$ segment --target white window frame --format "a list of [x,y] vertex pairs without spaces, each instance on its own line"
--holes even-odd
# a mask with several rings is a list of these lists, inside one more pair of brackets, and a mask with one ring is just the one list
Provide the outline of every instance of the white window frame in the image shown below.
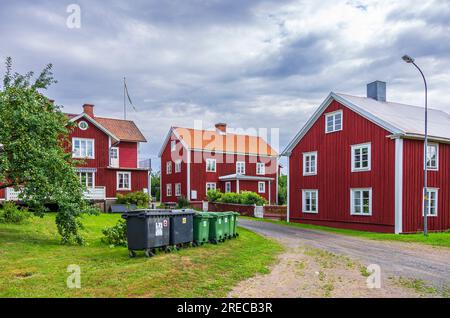
[[[352,172],[371,171],[371,143],[365,143],[363,144],[352,145],[351,147],[351,170]],[[364,149],[367,148],[368,150],[368,166],[366,167],[362,167],[363,160],[362,159],[362,149]],[[361,167],[359,168],[356,167],[355,153],[357,149],[361,151]]]
[[166,195],[167,197],[171,197],[172,195],[172,185],[173,184],[170,183],[166,184]]
[[176,140],[172,140],[171,143],[171,152],[177,151],[176,150],[176,144],[177,146]]
[[[356,216],[372,216],[373,212],[372,207],[373,196],[372,192],[372,188],[354,188],[350,189],[350,214]],[[354,193],[358,191],[358,192],[369,191],[369,213],[363,213],[363,209],[364,207],[363,203],[363,199],[361,196],[361,212],[357,212],[355,211],[354,198]]]
[[225,193],[230,193],[232,188],[231,187],[231,182],[225,182]]
[[[205,160],[206,168],[205,167],[206,171],[207,172],[215,172],[213,173],[217,172],[217,164],[216,159],[208,158]],[[213,166],[213,169],[209,169],[210,167],[210,163],[213,163],[212,168]]]
[[168,175],[172,174],[172,163],[171,161],[167,161],[166,164],[166,175]]
[[256,174],[259,175],[263,175],[267,174],[265,172],[265,163],[259,162],[257,162],[256,165]]
[[[83,171],[78,171],[76,172],[79,178],[81,185],[87,188],[87,189],[91,189],[95,188],[95,172]],[[88,183],[89,183],[88,174],[91,174],[92,176],[92,186],[89,186]],[[85,184],[82,183],[82,175],[85,174],[86,174],[86,177]]]
[[[439,195],[439,190],[440,189],[436,188],[427,187],[427,193],[429,197],[429,201],[428,202],[430,203],[430,197],[431,192],[435,193],[435,214],[430,214],[431,208],[431,203],[428,207],[427,217],[437,217],[438,215],[438,211],[439,203],[438,205]],[[425,191],[425,187],[423,190],[423,201],[422,216],[426,215],[425,214],[425,203],[424,199]]]
[[[110,165],[114,167],[119,167],[120,165],[120,148],[118,147],[111,147],[109,151]],[[113,166],[112,163],[112,159],[113,159],[112,155],[112,151],[116,151],[117,155],[117,158],[114,159],[117,159],[117,166]]]
[[[88,129],[89,127],[88,123],[85,121],[80,121],[78,124],[79,129],[83,130],[84,131]],[[85,125],[84,128],[81,126]]]
[[[258,193],[266,193],[266,182],[262,181],[258,182]],[[263,186],[262,188],[261,190],[261,186]]]
[[181,197],[182,193],[181,195],[181,183],[176,183],[175,186],[175,196],[177,197]]
[[206,185],[206,193],[210,190],[217,190],[217,184],[213,182],[207,182]]
[[236,164],[236,174],[239,175],[245,175],[245,161],[237,161]]
[[[95,139],[83,138],[74,137],[73,139],[72,137],[72,156],[73,158],[82,159],[95,159]],[[87,148],[88,142],[92,142],[92,156],[88,156],[87,153]],[[80,152],[77,154],[75,151],[75,143],[78,141],[80,144]],[[84,142],[85,144],[85,152],[84,156],[81,152],[81,148],[82,150],[81,143]]]
[[437,143],[428,143],[428,147],[436,147],[436,166],[429,166],[428,163],[429,159],[428,154],[429,156],[428,148],[427,151],[427,158],[426,162],[427,166],[427,170],[432,171],[438,171],[439,169],[439,144]]
[[[339,111],[336,111],[325,114],[325,133],[331,133],[341,131],[343,130],[343,111],[341,110],[337,110]],[[341,124],[340,129],[336,129],[336,117],[339,113],[341,117]],[[328,130],[328,118],[333,118],[333,126],[332,130]]]
[[[303,153],[303,176],[308,176],[317,175],[318,159],[318,152],[316,151],[312,152]],[[314,170],[315,171],[312,171],[312,167],[310,164],[310,172],[307,172],[307,168],[306,163],[308,158],[309,158],[309,162],[311,162],[311,158],[313,157],[315,158],[314,163],[315,161]]]
[[[131,189],[131,172],[121,171],[117,171],[116,178],[116,189],[119,190],[130,191]],[[120,176],[123,175],[128,175],[128,187],[120,187]]]
[[[302,190],[302,213],[317,214],[318,214],[319,210],[318,208],[319,204],[319,191],[316,189],[306,189]],[[312,194],[315,193],[316,199],[316,207],[315,211],[314,211],[311,209],[308,210],[306,206],[306,200],[308,196],[311,201],[312,197]],[[312,208],[312,204],[311,203],[311,208]]]
[[175,173],[181,173],[181,160],[176,160],[175,163]]

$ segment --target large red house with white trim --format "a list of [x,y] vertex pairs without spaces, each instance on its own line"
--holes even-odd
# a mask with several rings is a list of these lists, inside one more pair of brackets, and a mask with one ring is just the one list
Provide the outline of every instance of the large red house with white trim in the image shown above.
[[217,189],[223,192],[236,192],[249,191],[257,193],[271,203],[277,203],[278,175],[278,154],[262,137],[229,133],[226,124],[217,124],[215,130],[207,130],[172,127],[167,134],[159,154],[161,161],[161,203],[176,203],[180,197],[186,197],[192,204],[206,199],[207,190]]
[[[67,114],[69,120],[77,125],[71,132],[69,138],[68,152],[72,152],[74,158],[83,160],[84,164],[76,168],[80,181],[87,189],[84,196],[90,200],[102,204],[107,212],[110,206],[116,199],[118,193],[126,193],[138,191],[148,191],[149,185],[149,166],[148,162],[139,158],[139,144],[147,141],[133,121],[94,116],[94,105],[84,104],[82,114]],[[18,193],[12,189],[0,192],[0,199],[7,200],[17,200]]]
[[[359,97],[342,94],[331,93],[289,144],[283,154],[288,157],[288,216],[291,221],[312,224],[371,231],[395,233],[411,233],[423,230],[424,192],[424,108],[390,102],[386,102],[386,86],[384,82],[377,81],[368,85],[367,97]],[[427,153],[429,202],[427,223],[431,232],[450,229],[450,115],[442,111],[429,109],[429,136],[430,140]]]

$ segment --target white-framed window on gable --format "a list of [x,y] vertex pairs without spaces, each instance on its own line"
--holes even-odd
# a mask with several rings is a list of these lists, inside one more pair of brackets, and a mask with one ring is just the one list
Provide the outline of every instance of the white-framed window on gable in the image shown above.
[[167,162],[166,163],[166,173],[167,175],[172,174],[172,163],[173,162],[169,161]]
[[171,150],[172,152],[176,151],[176,144],[177,146],[176,140],[172,140],[171,143]]
[[237,163],[236,161],[236,174],[241,175],[245,175],[245,162],[238,161]]
[[302,190],[302,212],[305,213],[313,213],[317,214],[318,212],[318,190]]
[[[423,214],[423,216],[426,210],[427,212],[427,216],[434,217],[438,215],[438,189],[436,188],[427,188],[428,205],[424,199]],[[424,190],[424,195],[425,193],[425,188]]]
[[231,182],[226,182],[225,185],[225,192],[227,193],[231,192]]
[[206,183],[206,192],[207,192],[211,190],[216,190],[216,183]]
[[265,193],[266,191],[266,183],[262,181],[263,182],[258,182],[258,193]]
[[370,171],[371,169],[371,146],[370,142],[365,144],[353,145],[351,147],[351,166],[352,164],[351,170],[352,172],[365,171]]
[[118,171],[117,174],[117,190],[131,190],[131,172],[126,172]]
[[428,143],[427,149],[427,169],[432,170],[438,170],[439,166],[439,145],[435,143]]
[[342,110],[340,110],[335,112],[329,113],[325,115],[325,131],[326,133],[330,133],[342,130],[343,128],[343,114]]
[[372,216],[372,188],[365,188],[363,189],[351,189],[350,191],[351,215]]
[[166,196],[171,197],[172,195],[172,184],[166,184]]
[[259,175],[265,175],[265,163],[261,163],[259,162],[257,163],[256,164],[256,174]]
[[309,152],[303,154],[303,175],[305,176],[312,175],[316,175],[317,173],[317,152]]
[[181,195],[181,183],[177,183],[176,185],[175,183],[175,196],[180,197]]
[[175,160],[175,173],[180,173],[181,171],[181,160],[177,160],[176,162]]
[[93,139],[77,138],[73,138],[72,141],[72,150],[73,158],[84,159],[95,159],[95,153],[94,148],[95,140]]
[[80,180],[81,185],[87,188],[93,188],[95,187],[95,183],[94,172],[84,172],[78,171],[77,174]]
[[216,172],[216,159],[207,158],[206,161],[206,172]]

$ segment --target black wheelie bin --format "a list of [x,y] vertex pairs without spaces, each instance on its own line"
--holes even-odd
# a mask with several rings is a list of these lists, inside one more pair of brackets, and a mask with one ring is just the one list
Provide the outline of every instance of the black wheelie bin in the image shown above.
[[140,250],[144,250],[147,257],[153,256],[156,252],[156,248],[167,248],[170,243],[170,211],[164,210],[136,210],[123,214],[122,217],[127,221],[127,237],[129,253],[130,257],[135,257],[136,255],[135,251]]
[[195,214],[194,210],[187,209],[182,210],[173,210],[170,216],[170,246],[176,249],[178,249],[184,245],[193,243],[193,231],[194,223],[193,218]]

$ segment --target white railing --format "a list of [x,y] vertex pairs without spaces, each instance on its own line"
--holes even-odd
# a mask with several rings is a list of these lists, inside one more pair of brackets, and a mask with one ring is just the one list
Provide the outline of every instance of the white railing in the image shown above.
[[90,200],[105,200],[106,198],[106,188],[104,187],[96,187],[94,188],[88,188],[87,191],[84,192],[84,195],[85,199]]
[[6,191],[6,201],[17,201],[19,200],[19,196],[21,192],[21,190],[17,191],[13,189],[15,188],[7,188]]

